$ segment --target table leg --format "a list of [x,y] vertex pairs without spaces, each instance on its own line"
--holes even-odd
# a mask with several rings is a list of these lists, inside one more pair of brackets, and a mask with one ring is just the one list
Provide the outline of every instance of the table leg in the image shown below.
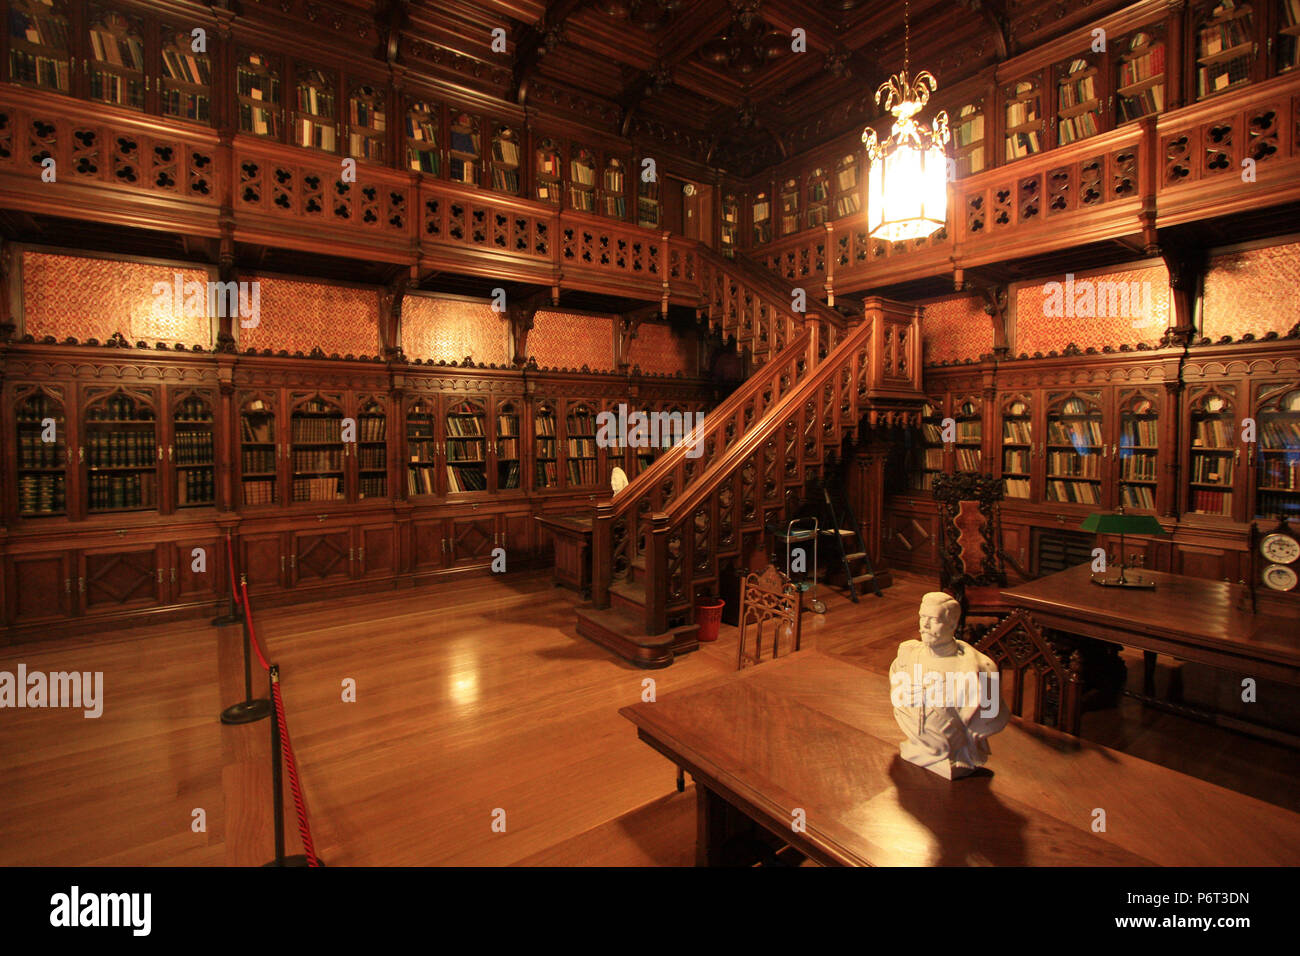
[[726,802],[696,780],[697,802],[697,833],[696,866],[705,867],[722,865],[722,849],[728,835],[727,808]]
[[1143,651],[1144,663],[1144,694],[1148,697],[1155,697],[1155,675],[1157,659],[1157,653],[1150,651]]

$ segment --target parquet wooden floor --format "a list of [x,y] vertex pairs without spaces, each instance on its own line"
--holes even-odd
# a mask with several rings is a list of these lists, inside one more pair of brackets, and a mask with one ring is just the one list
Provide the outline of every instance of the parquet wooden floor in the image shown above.
[[[674,767],[639,740],[617,708],[641,700],[650,679],[659,696],[734,670],[737,632],[724,624],[720,640],[660,671],[638,671],[576,635],[573,610],[577,596],[552,586],[548,571],[467,580],[257,613],[258,630],[281,669],[290,730],[301,768],[317,850],[330,865],[689,864],[693,855],[693,795],[674,793]],[[103,717],[87,721],[79,711],[9,710],[0,713],[0,864],[258,864],[272,857],[267,724],[222,728],[218,712],[242,695],[239,630],[195,622],[0,650],[0,669],[104,671],[106,700]],[[1085,714],[1084,736],[1300,811],[1294,751],[1123,703],[1117,710]],[[805,616],[805,646],[860,658],[884,673],[900,640],[915,636],[918,598],[933,585],[929,579],[898,573],[896,586],[855,606],[836,592],[822,591],[829,613]],[[206,833],[191,828],[195,808],[206,811]],[[346,679],[356,681],[356,703],[341,700]],[[289,813],[289,852],[300,852]]]

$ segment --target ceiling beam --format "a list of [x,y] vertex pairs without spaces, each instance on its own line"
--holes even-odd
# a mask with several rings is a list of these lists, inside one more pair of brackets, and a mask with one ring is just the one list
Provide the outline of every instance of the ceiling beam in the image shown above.
[[522,105],[526,102],[529,82],[535,73],[541,58],[561,42],[564,22],[574,13],[586,5],[587,0],[558,0],[553,4],[548,4],[544,15],[536,25],[526,24],[516,33],[514,63],[509,94],[510,99]]

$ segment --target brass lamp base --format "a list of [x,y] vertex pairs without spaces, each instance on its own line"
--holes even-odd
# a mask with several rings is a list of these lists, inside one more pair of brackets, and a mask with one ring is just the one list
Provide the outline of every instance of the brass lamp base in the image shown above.
[[1156,589],[1155,581],[1145,579],[1136,574],[1130,578],[1124,575],[1116,578],[1109,578],[1093,576],[1090,581],[1093,584],[1105,587],[1115,587],[1137,589]]

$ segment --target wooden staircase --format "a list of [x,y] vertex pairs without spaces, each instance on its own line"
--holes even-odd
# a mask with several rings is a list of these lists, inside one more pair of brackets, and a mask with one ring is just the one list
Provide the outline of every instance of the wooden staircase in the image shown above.
[[[860,424],[920,424],[920,310],[879,299],[867,301],[861,323],[847,330],[826,333],[839,339],[832,349],[821,349],[823,320],[810,321],[679,445],[662,456],[614,499],[597,504],[593,521],[591,605],[578,608],[578,632],[641,667],[667,667],[675,655],[698,647],[694,610],[696,599],[718,593],[724,569],[746,567],[756,556],[764,561],[764,527],[783,523],[796,508],[805,488],[839,460],[843,442],[854,437]],[[729,307],[723,303],[723,322],[728,321]],[[743,319],[734,327],[746,331]]]

